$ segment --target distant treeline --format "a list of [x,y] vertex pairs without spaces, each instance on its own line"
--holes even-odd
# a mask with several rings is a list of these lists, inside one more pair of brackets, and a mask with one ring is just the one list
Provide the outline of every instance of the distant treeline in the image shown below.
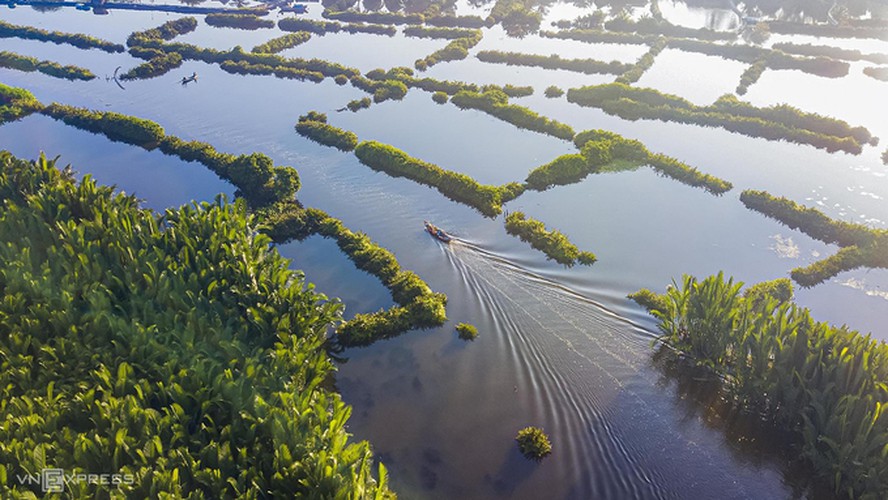
[[319,21],[295,17],[281,19],[278,23],[278,27],[283,31],[298,32],[304,31],[322,35],[329,33],[345,32],[352,33],[365,33],[389,36],[394,36],[398,30],[391,26],[371,25],[360,23],[341,24],[337,22]]
[[481,93],[464,90],[457,92],[450,101],[462,109],[474,109],[482,111],[514,125],[518,127],[550,135],[565,140],[572,140],[575,133],[571,127],[567,125],[540,115],[525,107],[508,103],[508,96],[502,90],[490,89]]
[[568,101],[584,106],[598,107],[606,112],[629,120],[646,119],[655,119],[708,126],[716,126],[746,135],[773,140],[783,140],[810,145],[830,151],[844,151],[859,155],[864,144],[877,142],[865,127],[852,127],[844,121],[811,113],[806,113],[787,105],[781,105],[759,108],[738,100],[734,95],[724,95],[710,106],[697,106],[682,98],[647,88],[637,88],[619,83],[614,83],[568,90]]
[[307,30],[294,33],[290,33],[270,40],[262,44],[256,46],[250,51],[253,53],[260,53],[275,54],[287,49],[291,48],[306,42],[311,38],[311,34]]
[[8,68],[26,72],[32,72],[37,71],[54,77],[72,80],[91,80],[96,77],[90,70],[75,66],[63,66],[55,62],[49,61],[42,61],[30,56],[25,56],[10,52],[0,51],[0,67]]
[[272,21],[267,19],[263,19],[255,15],[251,14],[214,13],[205,15],[205,21],[208,25],[216,27],[226,27],[247,30],[256,30],[266,28],[273,28],[276,24]]
[[632,65],[617,61],[605,62],[592,59],[562,59],[559,55],[555,54],[548,56],[511,52],[489,51],[479,51],[476,56],[480,61],[492,63],[503,63],[509,65],[542,67],[548,69],[558,69],[579,72],[587,74],[620,74],[628,70]]
[[566,266],[570,267],[577,263],[592,265],[597,259],[593,253],[579,250],[564,234],[556,230],[547,230],[544,224],[540,221],[526,217],[524,213],[518,211],[507,214],[505,221],[505,228],[508,233],[517,236],[523,241],[530,243],[532,247],[545,253],[548,258]]
[[419,183],[435,188],[445,196],[455,201],[464,203],[475,208],[485,215],[492,217],[502,212],[501,204],[519,195],[523,188],[515,183],[499,187],[480,184],[468,175],[446,170],[436,165],[419,160],[392,146],[374,141],[363,141],[355,148],[355,154],[361,162],[373,169],[382,171],[394,177],[405,177]]
[[822,45],[802,44],[785,42],[781,43],[775,43],[771,48],[788,53],[806,56],[815,56],[852,61],[867,61],[879,64],[888,64],[888,54],[865,54],[858,50],[848,49]]
[[868,67],[863,70],[864,74],[872,78],[883,81],[888,81],[888,67]]
[[18,38],[36,40],[55,43],[56,44],[67,44],[84,49],[96,48],[110,53],[123,52],[125,49],[123,45],[110,42],[82,34],[76,34],[53,31],[49,31],[33,27],[13,25],[0,20],[0,38]]
[[465,59],[468,55],[468,50],[478,44],[482,38],[482,33],[476,30],[469,36],[455,39],[451,41],[443,48],[429,55],[422,59],[418,59],[415,63],[416,69],[422,71],[433,65],[443,62]]
[[674,25],[664,20],[658,20],[652,17],[645,17],[635,21],[627,17],[618,17],[604,23],[605,28],[612,31],[645,35],[655,35],[684,38],[691,38],[703,40],[736,40],[737,34],[732,31],[728,32],[714,31],[706,28],[700,29],[695,29]]
[[700,280],[688,275],[661,294],[646,291],[635,296],[657,316],[664,346],[659,353],[683,365],[691,364],[712,374],[700,374],[719,386],[718,399],[727,403],[732,414],[724,416],[728,422],[737,414],[752,416],[764,427],[788,438],[787,452],[812,470],[812,474],[827,485],[828,494],[840,498],[885,498],[888,494],[888,389],[884,381],[888,376],[888,345],[848,329],[815,322],[809,311],[792,303],[792,285],[784,280],[757,284],[741,292],[742,285],[720,274]]
[[591,130],[582,132],[576,135],[574,142],[582,153],[564,155],[531,171],[526,180],[527,188],[541,191],[553,186],[571,184],[580,181],[590,174],[594,173],[635,168],[644,165],[649,165],[661,174],[695,187],[701,187],[715,194],[721,194],[733,188],[731,183],[702,172],[666,155],[651,153],[640,141],[627,139],[615,133],[603,130]]
[[792,271],[792,278],[804,287],[813,286],[833,277],[842,272],[860,267],[881,268],[888,268],[888,230],[877,230],[858,224],[850,223],[829,218],[817,209],[805,207],[785,198],[779,198],[762,191],[746,190],[741,195],[741,201],[749,208],[777,220],[791,228],[800,230],[811,237],[827,243],[837,244],[843,248],[837,253],[803,268],[797,268]]
[[343,151],[350,151],[354,150],[358,142],[357,136],[352,132],[327,124],[327,115],[313,111],[300,117],[295,127],[298,133],[323,145],[334,147]]

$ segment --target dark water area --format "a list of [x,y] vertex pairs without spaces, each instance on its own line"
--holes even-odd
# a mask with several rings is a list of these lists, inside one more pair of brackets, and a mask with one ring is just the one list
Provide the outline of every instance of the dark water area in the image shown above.
[[[487,218],[425,186],[369,170],[351,154],[325,148],[294,133],[297,117],[313,109],[327,113],[332,124],[393,145],[417,157],[492,184],[523,180],[530,170],[574,149],[570,143],[518,128],[477,111],[435,104],[427,92],[412,89],[403,101],[381,103],[357,113],[335,111],[366,94],[350,86],[228,74],[213,65],[190,61],[166,76],[124,84],[123,90],[103,77],[141,62],[129,56],[5,38],[2,49],[89,68],[101,78],[73,83],[38,74],[0,69],[0,82],[29,89],[41,100],[125,113],[157,121],[171,135],[204,141],[227,153],[264,152],[278,164],[296,166],[302,179],[301,202],[324,210],[393,252],[403,267],[417,272],[434,290],[448,294],[448,325],[344,352],[336,386],[354,409],[349,428],[357,439],[367,439],[391,472],[392,485],[402,498],[788,498],[805,490],[806,479],[770,439],[712,411],[703,386],[654,360],[655,320],[624,296],[644,286],[659,291],[684,273],[707,275],[722,270],[748,283],[788,276],[789,270],[834,253],[836,249],[746,209],[738,199],[742,189],[761,189],[819,208],[832,217],[888,228],[888,168],[878,160],[883,147],[865,149],[862,155],[830,154],[810,147],[751,138],[716,129],[642,120],[631,122],[541,95],[547,85],[574,87],[612,81],[612,77],[480,63],[473,55],[479,50],[507,50],[632,62],[645,48],[528,38],[512,40],[493,27],[466,60],[436,65],[426,73],[434,78],[535,86],[535,95],[513,101],[581,130],[603,127],[734,183],[735,189],[719,197],[660,176],[650,169],[594,175],[577,184],[523,195],[507,205],[564,232],[580,249],[594,251],[600,260],[592,266],[561,267],[504,231],[502,218]],[[234,191],[201,165],[119,143],[37,115],[0,127],[0,148],[30,159],[43,150],[79,171],[145,200],[155,210]],[[746,97],[759,106],[783,102],[862,124],[887,141],[885,83],[867,80],[858,69],[837,82],[796,72],[767,71]],[[392,305],[391,297],[378,280],[354,267],[331,240],[314,237],[277,247],[321,292],[344,301],[347,317]],[[855,270],[796,295],[818,318],[888,338],[888,270]],[[284,55],[323,58],[367,69],[408,64],[445,44],[441,41],[340,33],[314,38]],[[743,65],[707,56],[665,50],[641,82],[705,104],[736,87]],[[90,34],[122,43],[131,31],[152,27],[180,16],[116,11],[103,18],[69,10],[44,14],[20,8],[0,11],[5,22]],[[283,33],[276,29],[248,32],[208,27],[201,19],[198,29],[180,40],[216,48],[251,47]],[[552,439],[554,454],[538,464],[521,458],[513,439],[519,429],[527,425],[542,426]],[[430,220],[453,233],[458,241],[445,246],[422,231],[422,220]],[[476,324],[481,335],[472,343],[458,339],[453,327],[458,321]],[[572,4],[553,4],[546,19],[575,12]],[[177,80],[196,71],[197,83],[182,87]],[[459,1],[459,14],[473,13],[473,6]],[[854,95],[839,92],[846,83]]]

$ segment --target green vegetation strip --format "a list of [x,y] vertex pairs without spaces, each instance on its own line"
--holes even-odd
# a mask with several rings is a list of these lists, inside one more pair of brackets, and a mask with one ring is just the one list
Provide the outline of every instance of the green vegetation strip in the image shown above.
[[417,60],[414,65],[418,70],[422,71],[433,65],[443,62],[465,59],[468,55],[468,50],[478,44],[482,38],[482,32],[476,31],[470,36],[456,39],[451,41],[443,48],[422,59]]
[[144,31],[132,33],[127,40],[127,45],[131,47],[139,45],[144,45],[149,42],[168,41],[180,35],[194,31],[198,24],[196,19],[192,17],[185,17],[178,19],[169,21],[155,28]]
[[74,34],[55,31],[49,31],[33,27],[13,25],[0,20],[0,38],[18,38],[36,40],[58,44],[67,44],[84,49],[96,48],[109,53],[122,52],[126,49],[122,45],[99,39],[87,35],[79,34]]
[[42,105],[31,93],[26,90],[5,85],[0,82],[0,124],[19,119],[41,109]]
[[531,171],[526,180],[526,186],[530,189],[541,191],[553,186],[571,184],[580,181],[590,174],[631,169],[645,165],[649,165],[659,173],[691,186],[701,187],[714,194],[721,194],[733,188],[731,183],[708,174],[701,173],[696,169],[668,156],[650,152],[640,141],[627,139],[612,132],[601,130],[592,130],[578,133],[574,140],[576,146],[581,150],[581,154],[562,155],[554,160]]
[[888,230],[878,230],[862,225],[831,219],[817,209],[805,207],[785,198],[775,197],[763,191],[746,190],[741,195],[741,201],[749,208],[777,220],[793,229],[797,229],[818,240],[843,247],[838,253],[805,267],[797,268],[792,271],[792,278],[803,287],[810,287],[818,284],[843,272],[860,267],[879,268],[888,268]]
[[502,90],[490,89],[481,93],[464,90],[457,92],[450,101],[460,109],[473,109],[482,111],[521,128],[542,133],[566,140],[572,140],[575,133],[571,127],[563,123],[542,116],[525,107],[508,103],[508,96]]
[[596,29],[573,29],[554,32],[552,31],[541,31],[539,35],[546,38],[574,40],[589,43],[606,43],[621,44],[644,45],[653,43],[660,37],[656,35],[640,35],[632,33],[617,32],[613,32]]
[[622,74],[617,78],[617,82],[625,84],[629,84],[637,82],[646,71],[654,64],[656,56],[666,47],[668,41],[664,38],[660,38],[651,44],[649,51],[641,56],[634,65],[630,67]]
[[278,21],[278,26],[282,31],[301,32],[299,31],[311,32],[320,35],[324,35],[328,33],[346,32],[351,33],[365,33],[389,36],[394,36],[397,31],[393,26],[371,25],[360,23],[341,24],[337,22],[319,21],[294,17],[292,18],[285,18]]
[[409,26],[405,27],[404,32],[405,36],[420,38],[447,39],[471,38],[477,36],[481,36],[481,32],[478,30],[443,27],[426,27],[418,26]]
[[751,45],[729,44],[720,44],[696,40],[684,39],[670,39],[668,43],[669,47],[689,52],[693,52],[716,56],[748,63],[754,63],[760,60],[764,60],[769,68],[777,70],[797,70],[816,75],[831,78],[839,78],[847,75],[850,67],[848,63],[825,57],[803,58],[795,57],[779,50],[772,50]]
[[305,115],[299,117],[298,122],[295,127],[298,133],[323,145],[334,147],[343,151],[350,151],[354,150],[358,143],[358,137],[352,132],[348,131],[329,125],[325,114],[312,111]]
[[566,266],[570,267],[577,263],[591,266],[596,261],[596,257],[592,252],[581,251],[562,233],[556,230],[549,231],[542,222],[525,216],[523,212],[509,212],[504,220],[507,233],[518,236],[522,241],[530,243],[532,247],[543,252],[548,258]]
[[[301,274],[291,270],[241,204],[214,203],[168,210],[162,216],[137,207],[137,201],[87,179],[79,184],[44,158],[30,164],[0,152],[0,281],[5,299],[0,306],[0,343],[5,365],[0,386],[6,424],[0,427],[0,458],[4,477],[22,476],[51,466],[73,471],[110,470],[124,479],[113,487],[121,496],[144,498],[233,498],[255,490],[274,497],[391,498],[385,466],[376,467],[368,443],[352,441],[346,428],[351,408],[327,387],[335,367],[326,351],[327,329],[341,321],[341,306],[306,287]],[[38,486],[2,480],[0,497],[31,498],[43,494]],[[66,484],[66,495],[79,498],[108,496],[106,487],[84,481]]]
[[226,27],[247,30],[256,30],[266,28],[272,28],[276,25],[273,21],[261,18],[255,15],[249,14],[237,14],[219,13],[217,14],[209,14],[205,16],[205,21],[208,25],[216,27]]
[[837,498],[885,498],[888,494],[888,404],[888,345],[847,329],[814,322],[808,310],[793,304],[787,296],[787,282],[756,285],[741,295],[742,282],[736,284],[719,274],[700,281],[688,275],[661,295],[643,292],[644,302],[658,319],[663,341],[694,362],[718,374],[723,398],[741,413],[760,416],[762,424],[782,431],[791,438],[792,453],[806,462],[820,479],[830,485]]
[[[182,56],[175,52],[167,53],[153,49],[147,49],[155,52],[148,61],[140,65],[135,67],[120,75],[120,80],[128,80],[145,79],[160,76],[167,73],[173,69],[180,67],[183,62]],[[138,47],[130,48],[130,51],[134,55],[138,53],[143,56],[147,55],[145,51],[140,51]]]
[[832,152],[837,151],[860,154],[863,144],[878,142],[865,127],[851,127],[847,122],[813,113],[806,113],[787,105],[782,105],[760,108],[739,100],[734,95],[725,95],[709,106],[698,106],[680,97],[662,93],[654,89],[633,87],[619,83],[569,89],[567,97],[569,101],[582,106],[598,107],[607,113],[629,120],[650,119],[719,127],[749,136],[807,144]]
[[488,26],[496,23],[500,23],[508,35],[520,37],[538,31],[540,27],[542,19],[542,14],[537,10],[540,6],[539,0],[496,0],[487,19]]
[[604,23],[605,28],[612,31],[627,33],[634,33],[642,35],[655,35],[682,38],[690,38],[702,40],[711,40],[728,41],[737,39],[737,33],[733,31],[724,32],[711,30],[707,28],[695,29],[674,25],[664,20],[651,17],[642,17],[638,21],[634,21],[627,17],[617,17]]
[[26,72],[32,72],[36,71],[51,76],[71,80],[91,80],[95,78],[95,75],[87,69],[75,66],[63,66],[55,62],[49,61],[41,61],[33,57],[25,56],[10,52],[0,51],[0,67],[8,68]]
[[888,30],[883,26],[855,26],[849,25],[843,26],[821,25],[808,24],[780,21],[771,21],[768,23],[770,32],[780,34],[807,35],[818,37],[845,38],[870,38],[882,40],[888,40]]
[[469,205],[490,218],[502,212],[502,203],[513,199],[523,191],[523,187],[515,183],[502,186],[482,185],[467,175],[443,169],[436,165],[419,160],[392,146],[374,141],[363,141],[355,148],[355,154],[362,163],[375,170],[382,171],[394,177],[405,177],[419,183],[435,188],[445,196],[452,200]]
[[771,48],[789,53],[806,56],[814,56],[825,57],[850,61],[867,61],[878,64],[888,64],[888,54],[864,54],[858,50],[846,49],[835,47],[822,45],[802,44],[785,42],[781,43],[775,43]]
[[548,56],[511,52],[489,51],[479,51],[476,56],[481,62],[496,63],[519,66],[534,66],[549,69],[558,69],[579,72],[586,74],[621,74],[633,66],[616,61],[606,62],[590,59],[562,59],[559,55],[555,54]]
[[291,48],[306,42],[311,38],[311,33],[304,31],[294,33],[290,33],[270,40],[262,44],[258,45],[251,50],[252,53],[259,53],[274,54],[282,51],[286,49]]
[[767,68],[767,61],[760,59],[746,69],[741,76],[741,80],[735,92],[739,95],[744,95],[747,93],[749,86],[757,82],[763,73]]
[[392,24],[396,25],[411,24],[422,24],[424,20],[423,14],[413,13],[366,12],[344,11],[334,11],[326,10],[321,14],[326,18],[340,21],[351,22],[361,22],[381,24]]

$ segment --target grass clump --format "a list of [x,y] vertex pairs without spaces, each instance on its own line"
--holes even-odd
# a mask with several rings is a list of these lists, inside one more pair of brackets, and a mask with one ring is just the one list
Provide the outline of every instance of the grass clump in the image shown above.
[[552,85],[545,89],[544,94],[547,98],[556,98],[560,97],[564,95],[564,91],[560,88],[556,86]]
[[527,458],[538,461],[551,454],[552,448],[549,438],[541,428],[537,427],[526,427],[518,432],[516,439],[520,452]]
[[460,323],[456,325],[456,330],[460,339],[468,341],[472,341],[476,339],[478,335],[478,329],[473,325],[465,323]]

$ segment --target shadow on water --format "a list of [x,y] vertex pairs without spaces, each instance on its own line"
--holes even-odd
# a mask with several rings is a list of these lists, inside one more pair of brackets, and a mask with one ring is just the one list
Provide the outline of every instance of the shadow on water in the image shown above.
[[540,463],[529,459],[523,456],[517,447],[512,447],[507,454],[503,463],[495,475],[485,475],[485,482],[491,485],[495,493],[499,496],[509,496],[514,493],[520,484],[530,478],[533,473],[540,465]]
[[721,379],[713,374],[708,368],[695,365],[692,361],[677,354],[667,347],[660,347],[651,358],[651,364],[660,375],[657,385],[665,390],[672,390],[682,414],[682,421],[703,421],[707,427],[722,432],[736,460],[755,465],[768,463],[779,464],[784,482],[791,490],[793,498],[805,498],[814,500],[835,498],[826,486],[813,478],[813,472],[809,464],[799,459],[796,440],[784,430],[771,425],[758,415],[743,411],[727,399],[722,389]]

